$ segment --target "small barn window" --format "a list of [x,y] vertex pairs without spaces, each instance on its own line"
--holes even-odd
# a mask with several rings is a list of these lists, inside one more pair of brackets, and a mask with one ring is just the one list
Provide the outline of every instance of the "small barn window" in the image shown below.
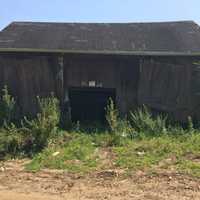
[[94,81],[89,81],[89,87],[95,87],[96,86],[96,82]]

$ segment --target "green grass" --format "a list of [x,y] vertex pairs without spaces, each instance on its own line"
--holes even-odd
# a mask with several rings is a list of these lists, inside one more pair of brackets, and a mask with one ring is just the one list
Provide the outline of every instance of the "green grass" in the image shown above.
[[170,166],[174,166],[178,172],[181,172],[200,177],[200,159],[198,163],[193,161],[187,156],[194,157],[194,158],[200,156],[200,134],[197,133],[193,134],[189,134],[176,136],[166,135],[150,138],[145,138],[138,140],[132,141],[128,144],[124,146],[119,147],[115,147],[114,150],[116,157],[115,163],[117,167],[123,168],[127,168],[130,170],[136,170],[141,169],[139,170],[151,169],[156,166],[162,161],[172,158],[175,159],[169,163],[169,162],[162,168],[169,168]]
[[[65,143],[61,144],[53,144],[46,148],[40,153],[34,157],[31,163],[26,166],[27,170],[37,171],[43,168],[56,169],[65,169],[71,172],[79,172],[83,173],[88,172],[96,168],[98,162],[97,149],[92,141],[92,140],[91,136],[83,135],[79,134],[79,135],[75,134],[70,140]],[[56,155],[54,155],[55,152],[60,152]]]
[[[64,169],[70,172],[86,173],[98,169],[101,164],[100,154],[99,156],[100,149],[104,149],[109,146],[114,155],[112,159],[113,165],[114,167],[119,168],[126,169],[126,171],[149,170],[153,169],[158,166],[162,162],[165,164],[160,167],[169,170],[171,166],[178,172],[198,177],[200,177],[200,161],[193,159],[200,157],[200,133],[177,135],[166,134],[161,136],[144,137],[133,139],[127,139],[121,138],[122,142],[110,146],[112,139],[108,133],[89,135],[81,133],[72,133],[64,136],[69,139],[64,140],[62,136],[60,140],[55,141],[40,153],[34,157],[31,163],[26,166],[28,170],[36,171],[44,168],[55,169]],[[165,163],[165,160],[168,160],[173,157],[173,161],[170,162]],[[59,152],[59,155],[53,156],[54,152]]]
[[198,177],[199,179],[200,175],[200,162],[197,163],[197,162],[189,160],[182,160],[184,159],[181,160],[178,162],[176,168],[177,166],[177,171],[182,172],[182,173],[196,177]]

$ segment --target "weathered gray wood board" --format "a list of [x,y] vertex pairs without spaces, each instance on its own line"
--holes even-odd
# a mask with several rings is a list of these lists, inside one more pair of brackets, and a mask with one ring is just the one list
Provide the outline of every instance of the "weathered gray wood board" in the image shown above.
[[200,114],[198,114],[200,90],[200,75],[198,66],[193,64],[199,58],[187,57],[156,57],[134,56],[94,55],[84,54],[86,55],[65,54],[13,53],[2,53],[0,56],[0,88],[7,84],[12,95],[16,98],[20,113],[23,115],[33,115],[37,113],[36,96],[48,96],[53,92],[59,98],[62,107],[70,87],[88,87],[89,81],[95,81],[96,87],[108,88],[112,88],[116,90],[116,102],[121,114],[125,114],[139,105],[145,104],[153,109],[166,112],[172,114],[176,120],[185,121],[188,115],[196,118],[200,118]]

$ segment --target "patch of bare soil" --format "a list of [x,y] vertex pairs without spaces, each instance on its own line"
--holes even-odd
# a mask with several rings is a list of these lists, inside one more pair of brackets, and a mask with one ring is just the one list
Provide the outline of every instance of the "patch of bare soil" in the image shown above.
[[139,171],[135,174],[128,176],[124,176],[124,171],[113,169],[94,172],[86,176],[82,176],[71,174],[65,171],[57,170],[45,170],[35,173],[31,173],[24,170],[23,166],[28,160],[16,160],[12,161],[7,161],[0,166],[0,200],[27,200],[25,199],[33,200],[61,200],[65,199],[70,200],[103,200],[107,199],[118,200],[131,200],[129,199],[141,200],[145,199],[152,200],[166,200],[174,199],[189,200],[193,199],[200,200],[200,179],[197,179],[176,173],[159,171],[158,174],[150,175],[142,171]]

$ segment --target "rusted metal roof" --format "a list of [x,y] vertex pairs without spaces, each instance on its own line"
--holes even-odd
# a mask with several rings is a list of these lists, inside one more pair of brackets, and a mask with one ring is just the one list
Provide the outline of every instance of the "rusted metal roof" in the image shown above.
[[181,22],[146,23],[56,23],[34,22],[13,22],[3,30],[0,33],[0,51],[11,51],[56,52],[89,53],[111,53],[126,54],[163,55],[200,55],[200,27],[195,23],[191,21],[185,21]]

